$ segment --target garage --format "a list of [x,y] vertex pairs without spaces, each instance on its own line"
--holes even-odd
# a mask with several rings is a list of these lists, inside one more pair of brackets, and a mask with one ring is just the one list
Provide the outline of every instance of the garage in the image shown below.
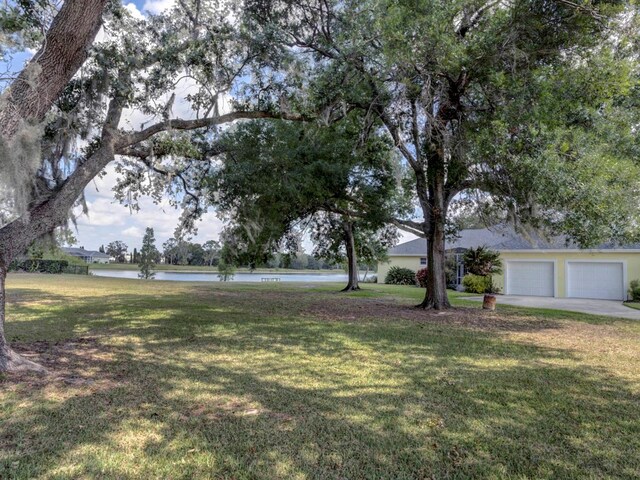
[[554,262],[550,261],[506,261],[505,277],[505,293],[509,295],[515,295],[538,296],[551,297],[555,296],[555,282],[554,284],[555,273]]
[[574,298],[618,300],[625,300],[624,266],[623,262],[583,262],[573,261],[567,263],[567,297]]

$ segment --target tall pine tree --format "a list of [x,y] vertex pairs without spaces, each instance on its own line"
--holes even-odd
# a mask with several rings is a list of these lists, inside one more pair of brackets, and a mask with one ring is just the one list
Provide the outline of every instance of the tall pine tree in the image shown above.
[[155,276],[153,269],[156,265],[157,260],[160,254],[155,245],[154,229],[150,227],[147,227],[143,239],[142,247],[139,253],[139,265],[140,269],[139,278],[144,279],[153,279]]

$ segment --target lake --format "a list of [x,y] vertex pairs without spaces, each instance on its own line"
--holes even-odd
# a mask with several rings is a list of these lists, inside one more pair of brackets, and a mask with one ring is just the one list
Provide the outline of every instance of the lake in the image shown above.
[[[310,274],[300,273],[235,273],[233,277],[230,281],[237,282],[262,282],[262,278],[278,278],[282,282],[307,282],[311,283],[324,282],[347,282],[348,276],[343,273]],[[155,280],[186,281],[216,282],[220,281],[217,273],[205,272],[175,272],[157,271],[155,275]],[[99,276],[121,278],[138,279],[138,271],[128,270],[97,270],[91,270],[92,275]]]

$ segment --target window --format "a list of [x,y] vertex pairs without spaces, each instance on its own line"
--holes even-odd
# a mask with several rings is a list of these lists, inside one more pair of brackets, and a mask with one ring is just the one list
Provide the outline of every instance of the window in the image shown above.
[[427,258],[425,257],[421,257],[420,260],[420,265],[427,265]]

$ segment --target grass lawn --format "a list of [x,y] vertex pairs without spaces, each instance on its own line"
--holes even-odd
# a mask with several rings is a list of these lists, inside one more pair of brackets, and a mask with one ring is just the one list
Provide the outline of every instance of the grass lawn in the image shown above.
[[630,308],[640,310],[640,302],[624,302],[624,305]]
[[45,364],[52,372],[47,378],[24,374],[0,376],[0,478],[278,479],[583,478],[640,478],[640,322],[572,313],[499,307],[498,312],[483,312],[477,304],[452,298],[458,309],[439,314],[411,309],[423,294],[417,288],[367,285],[357,294],[338,294],[336,285],[151,282],[96,277],[10,274],[8,334],[16,349]]

